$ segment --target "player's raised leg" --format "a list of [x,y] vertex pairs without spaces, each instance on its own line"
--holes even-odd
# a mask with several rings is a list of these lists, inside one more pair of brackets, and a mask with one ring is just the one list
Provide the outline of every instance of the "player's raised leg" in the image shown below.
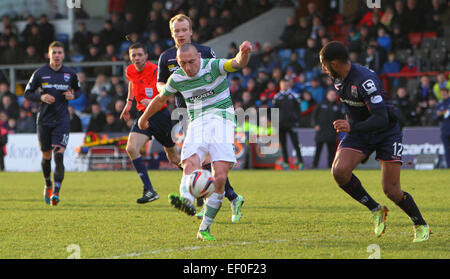
[[191,216],[195,215],[196,211],[194,204],[194,196],[189,192],[188,187],[188,179],[190,174],[195,170],[199,169],[201,165],[201,161],[199,156],[197,154],[193,154],[193,155],[189,157],[182,161],[183,175],[180,184],[179,190],[180,194],[173,193],[169,194],[169,201],[173,207],[184,212],[188,215]]
[[340,188],[357,201],[368,208],[373,213],[372,217],[375,224],[375,229],[374,229],[376,236],[380,237],[385,232],[385,219],[387,215],[388,209],[384,206],[379,205],[366,191],[363,187],[360,181],[353,173],[353,171],[359,163],[363,161],[366,157],[366,155],[360,151],[346,148],[338,149],[331,171],[333,176]]
[[145,162],[140,153],[140,151],[149,138],[148,136],[135,132],[131,132],[129,135],[126,150],[143,184],[143,195],[141,198],[137,199],[137,203],[141,204],[153,201],[159,198],[159,197],[153,187],[147,172],[147,168]]
[[413,198],[409,193],[402,191],[400,183],[400,178],[401,162],[394,162],[380,161],[380,163],[382,174],[382,182],[383,190],[387,197],[391,200],[405,212],[410,218],[414,224],[415,236],[413,242],[420,242],[428,240],[430,232],[429,227],[423,218],[420,211],[417,206]]

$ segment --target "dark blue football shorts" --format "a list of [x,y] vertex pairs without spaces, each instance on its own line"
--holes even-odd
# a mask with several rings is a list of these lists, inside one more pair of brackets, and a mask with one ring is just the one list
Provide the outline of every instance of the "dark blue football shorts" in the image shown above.
[[39,142],[41,151],[47,151],[52,150],[54,146],[58,147],[58,146],[66,148],[68,143],[70,130],[70,122],[64,121],[56,125],[52,124],[53,125],[40,124],[38,125],[37,132]]
[[130,131],[146,135],[150,138],[154,137],[155,139],[165,147],[169,148],[173,147],[176,143],[172,140],[171,133],[172,127],[172,122],[170,113],[168,109],[166,107],[160,111],[156,113],[148,120],[149,124],[149,128],[145,130],[141,130],[138,125],[139,117],[144,113],[140,111]]
[[370,133],[364,134],[360,133],[350,134],[346,134],[340,143],[338,149],[350,149],[365,154],[367,159],[375,150],[376,154],[375,160],[390,162],[402,162],[402,155],[403,147],[402,142],[403,134],[397,124],[394,128],[378,133]]

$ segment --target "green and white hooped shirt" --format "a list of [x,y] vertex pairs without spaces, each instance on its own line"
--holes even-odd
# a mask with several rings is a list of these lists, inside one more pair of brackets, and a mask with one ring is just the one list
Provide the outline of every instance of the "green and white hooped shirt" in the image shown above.
[[164,96],[170,96],[179,91],[185,100],[189,116],[191,122],[197,119],[209,116],[216,115],[228,120],[235,122],[235,114],[233,104],[231,99],[227,77],[227,72],[224,66],[228,59],[201,59],[201,64],[200,69],[196,76],[192,77],[187,76],[181,68],[176,71],[170,76],[163,92]]

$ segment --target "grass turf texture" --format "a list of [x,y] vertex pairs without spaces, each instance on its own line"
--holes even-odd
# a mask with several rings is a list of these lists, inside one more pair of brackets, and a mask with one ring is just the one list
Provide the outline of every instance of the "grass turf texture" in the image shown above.
[[254,259],[316,259],[341,258],[366,259],[374,252],[368,252],[368,245],[375,244],[379,245],[381,258],[433,259],[450,257],[450,205],[449,170],[423,171],[402,171],[402,188],[413,196],[433,233],[428,242],[413,244],[412,221],[383,194],[380,183],[380,171],[359,170],[355,172],[367,190],[379,203],[387,205],[390,210],[385,234],[378,240],[374,235],[369,211],[344,193],[335,183],[329,172],[325,170],[305,171],[231,171],[230,180],[236,191],[247,199],[243,208],[243,217],[239,223],[231,223],[231,213],[230,202],[225,199],[210,232],[217,238],[217,242],[201,242],[195,239],[200,222],[194,217],[190,217],[170,207],[167,198],[169,193],[178,191],[181,171],[148,171],[152,181],[161,199],[144,205],[139,205],[134,201],[142,194],[142,186],[134,171],[106,172],[67,173],[61,189],[61,203],[55,207],[47,206],[43,199],[43,179],[40,173],[1,173],[0,234],[0,258],[67,258],[77,250],[66,250],[70,244],[79,245],[80,258],[152,258],[165,259],[169,258]]

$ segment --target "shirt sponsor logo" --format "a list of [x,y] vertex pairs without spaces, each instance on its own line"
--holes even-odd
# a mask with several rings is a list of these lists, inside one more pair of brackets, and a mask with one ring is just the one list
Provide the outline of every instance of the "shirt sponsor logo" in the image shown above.
[[43,76],[42,79],[51,79],[51,76]]
[[197,102],[209,97],[215,94],[216,93],[212,90],[197,96],[193,96],[188,98],[191,103]]
[[69,87],[68,85],[64,84],[56,84],[42,83],[41,87],[44,89],[54,88],[54,89],[58,90],[62,90],[64,91],[68,89]]
[[64,73],[64,81],[67,82],[70,80],[70,74],[68,73]]
[[344,102],[351,106],[358,107],[363,107],[366,105],[362,102],[357,102],[349,100],[343,99],[341,97],[341,102]]

